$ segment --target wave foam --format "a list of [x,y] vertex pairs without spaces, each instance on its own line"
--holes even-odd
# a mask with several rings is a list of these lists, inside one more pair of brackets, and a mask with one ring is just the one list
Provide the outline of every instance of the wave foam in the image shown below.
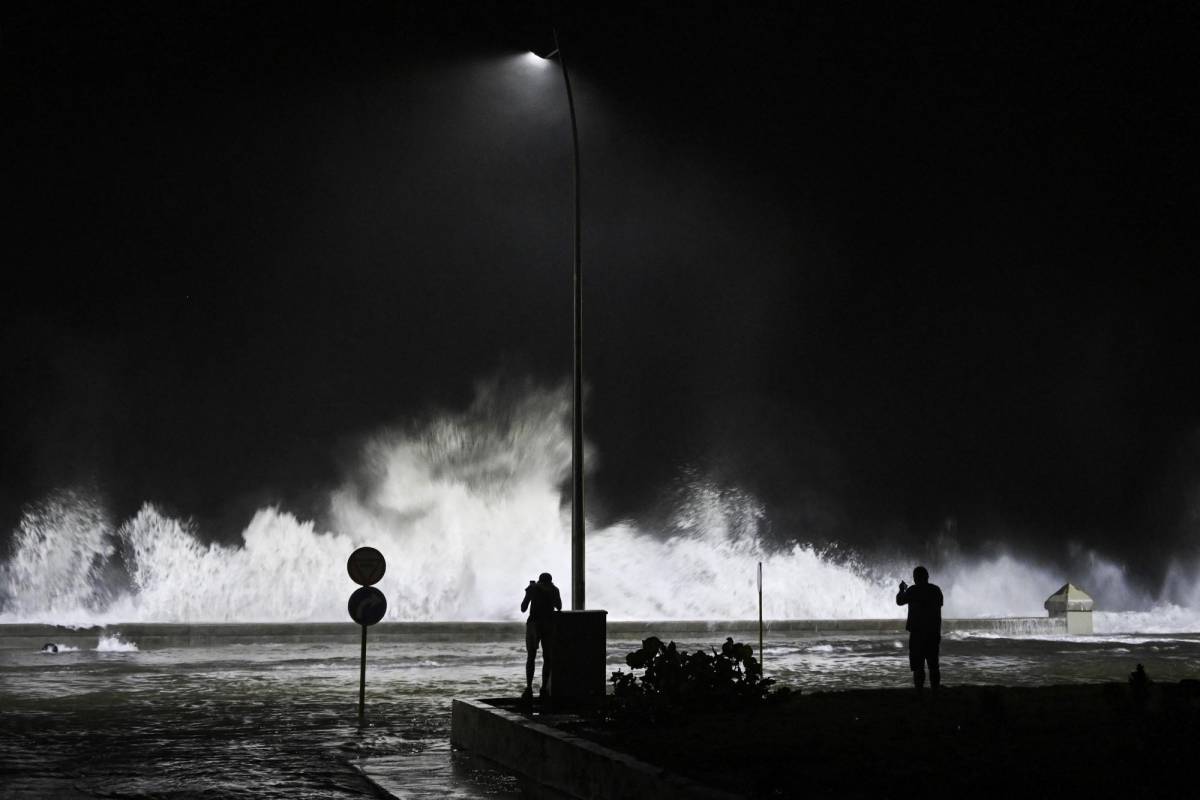
[[97,646],[93,649],[97,652],[138,652],[139,649],[135,642],[128,642],[121,639],[119,633],[112,636],[101,636],[98,641]]
[[[570,519],[561,491],[570,471],[569,397],[566,392],[528,388],[516,398],[485,385],[467,411],[439,416],[420,428],[384,432],[365,443],[359,471],[329,497],[328,531],[277,508],[258,509],[244,530],[240,547],[204,543],[191,523],[167,516],[148,502],[133,517],[114,528],[97,499],[75,492],[58,492],[26,511],[15,534],[13,556],[0,567],[0,621],[96,624],[123,622],[296,622],[345,620],[345,601],[354,587],[344,572],[345,558],[359,545],[373,545],[388,557],[388,570],[379,586],[388,599],[388,620],[516,620],[525,583],[544,570],[557,574],[565,587],[570,563]],[[663,530],[648,531],[631,522],[588,530],[588,606],[608,609],[611,619],[748,619],[757,616],[756,564],[763,561],[765,616],[770,619],[898,618],[904,612],[894,604],[895,580],[860,562],[801,544],[772,549],[760,536],[766,512],[752,496],[733,488],[693,479]],[[1042,600],[1068,579],[1089,588],[1103,608],[1140,610],[1145,617],[1097,615],[1097,630],[1200,630],[1200,598],[1184,569],[1175,574],[1173,596],[1185,597],[1184,605],[1163,605],[1129,590],[1122,567],[1092,554],[1080,559],[1080,572],[1066,576],[1008,553],[985,558],[948,560],[934,577],[947,594],[946,616],[1043,616]]]

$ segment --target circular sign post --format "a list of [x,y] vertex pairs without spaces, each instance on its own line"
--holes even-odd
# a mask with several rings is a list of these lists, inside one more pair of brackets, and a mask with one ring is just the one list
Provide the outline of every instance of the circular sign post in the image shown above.
[[377,549],[370,547],[360,547],[351,554],[347,562],[347,570],[349,575],[354,582],[362,586],[370,586],[376,584],[382,578],[386,571],[386,562],[383,556]]
[[353,621],[361,626],[360,686],[358,712],[359,727],[364,724],[367,628],[377,623],[384,617],[387,607],[386,596],[373,585],[382,578],[386,570],[386,561],[379,551],[371,547],[360,547],[353,552],[347,562],[348,575],[361,587],[352,593],[348,603],[348,611]]
[[348,603],[348,610],[352,619],[361,626],[366,627],[378,623],[386,613],[387,603],[384,594],[375,587],[365,586],[353,591]]

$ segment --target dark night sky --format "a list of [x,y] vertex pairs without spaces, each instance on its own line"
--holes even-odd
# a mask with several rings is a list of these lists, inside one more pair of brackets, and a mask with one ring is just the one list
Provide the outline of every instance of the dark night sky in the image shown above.
[[[927,540],[952,516],[965,543],[1000,536],[1049,549],[1075,539],[1149,568],[1197,541],[1197,518],[1187,516],[1200,484],[1200,383],[1197,379],[1197,102],[1192,43],[1199,19],[1189,4],[1134,4],[1101,16],[1088,4],[863,10],[832,2],[797,11],[645,9],[626,15],[594,2],[560,20],[577,87],[584,170],[588,431],[601,456],[589,489],[601,520],[649,514],[685,466],[748,489],[767,501],[776,537],[909,546]],[[314,514],[358,436],[438,407],[463,408],[477,379],[504,373],[559,383],[570,371],[570,146],[561,76],[518,59],[533,8],[481,3],[437,4],[437,12],[384,3],[295,9],[294,4],[32,3],[8,4],[2,24],[4,188],[0,521],[8,532],[23,505],[57,486],[91,482],[124,515],[148,498],[196,518],[226,539],[265,501]]]

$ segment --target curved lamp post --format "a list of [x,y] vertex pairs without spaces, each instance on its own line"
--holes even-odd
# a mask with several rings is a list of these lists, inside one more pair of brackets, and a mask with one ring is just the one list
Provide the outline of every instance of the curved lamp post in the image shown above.
[[583,417],[582,374],[582,300],[581,239],[581,200],[580,155],[575,108],[567,62],[559,41],[557,29],[553,28],[553,49],[546,52],[532,51],[537,56],[546,60],[557,56],[565,84],[571,127],[573,151],[574,202],[573,291],[573,327],[572,478],[571,593],[571,610],[583,610],[585,606],[585,551]]

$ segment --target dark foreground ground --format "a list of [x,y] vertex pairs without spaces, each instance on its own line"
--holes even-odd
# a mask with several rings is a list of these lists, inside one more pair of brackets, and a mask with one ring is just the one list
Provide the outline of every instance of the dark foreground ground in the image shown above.
[[949,687],[936,698],[917,699],[911,690],[863,690],[795,696],[746,711],[694,713],[649,721],[638,714],[612,714],[609,719],[564,723],[572,732],[713,785],[754,797],[851,797],[970,796],[1034,798],[1065,791],[1076,797],[1157,797],[1170,788],[1177,797],[1200,794],[1200,689],[1193,681],[1180,684],[1153,684],[1141,699],[1125,684],[1101,684],[1031,688]]

